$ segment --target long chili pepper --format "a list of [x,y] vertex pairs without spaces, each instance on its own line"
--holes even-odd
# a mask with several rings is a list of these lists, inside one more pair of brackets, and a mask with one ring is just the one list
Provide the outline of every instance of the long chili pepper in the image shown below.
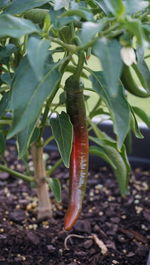
[[74,76],[72,76],[67,79],[65,86],[66,94],[66,103],[67,113],[69,114],[71,122],[72,122],[74,135],[73,142],[71,157],[70,162],[70,172],[69,195],[69,204],[68,209],[65,216],[64,222],[64,226],[65,230],[69,230],[73,227],[77,220],[80,214],[82,208],[82,204],[86,188],[87,179],[88,171],[88,154],[89,152],[88,133],[86,121],[86,113],[84,101],[83,90],[79,80],[76,80]]

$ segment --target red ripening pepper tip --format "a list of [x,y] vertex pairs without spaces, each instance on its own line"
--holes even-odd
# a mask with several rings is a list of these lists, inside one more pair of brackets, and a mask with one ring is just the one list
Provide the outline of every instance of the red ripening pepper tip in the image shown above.
[[66,96],[66,103],[67,113],[69,114],[71,122],[72,122],[74,135],[70,163],[70,172],[69,195],[69,204],[68,209],[65,216],[64,222],[64,226],[65,230],[71,230],[78,218],[82,209],[82,204],[85,193],[88,173],[88,158],[89,150],[88,133],[86,119],[86,112],[85,108],[83,90],[81,86],[79,81],[74,78],[74,76],[72,76],[67,79],[65,86]]

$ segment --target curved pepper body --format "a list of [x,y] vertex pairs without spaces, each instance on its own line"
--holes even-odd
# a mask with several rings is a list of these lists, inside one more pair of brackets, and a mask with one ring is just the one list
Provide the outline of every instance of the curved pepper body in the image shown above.
[[65,88],[66,90],[66,103],[67,113],[69,114],[71,122],[72,122],[74,135],[71,155],[70,164],[70,172],[69,195],[69,204],[68,209],[65,216],[64,225],[65,230],[70,230],[76,222],[80,214],[82,208],[82,204],[86,188],[87,179],[88,171],[88,154],[89,152],[88,133],[86,121],[86,113],[85,109],[83,91],[81,87],[79,82],[70,77],[66,82]]
[[150,95],[145,89],[145,92],[143,88],[143,90],[138,87],[133,78],[129,68],[128,66],[124,65],[124,67],[122,73],[121,80],[126,90],[130,92],[132,94],[138,97],[140,97],[145,98],[150,97]]

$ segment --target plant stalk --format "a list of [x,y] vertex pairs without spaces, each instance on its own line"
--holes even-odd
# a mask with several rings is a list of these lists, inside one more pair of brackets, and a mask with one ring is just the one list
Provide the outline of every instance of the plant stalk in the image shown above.
[[47,218],[52,217],[52,207],[51,202],[49,196],[48,189],[48,185],[45,180],[46,174],[45,164],[43,160],[43,149],[42,145],[36,144],[38,143],[33,143],[31,147],[31,151],[34,167],[34,172],[35,180],[37,184],[37,193],[39,202],[38,213],[38,219],[41,220]]

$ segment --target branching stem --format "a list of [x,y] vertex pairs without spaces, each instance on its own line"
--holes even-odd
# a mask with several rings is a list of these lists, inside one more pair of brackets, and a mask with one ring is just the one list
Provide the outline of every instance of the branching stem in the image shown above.
[[0,171],[6,172],[18,178],[28,182],[35,182],[34,178],[30,176],[27,176],[23,174],[9,168],[3,165],[0,165]]

